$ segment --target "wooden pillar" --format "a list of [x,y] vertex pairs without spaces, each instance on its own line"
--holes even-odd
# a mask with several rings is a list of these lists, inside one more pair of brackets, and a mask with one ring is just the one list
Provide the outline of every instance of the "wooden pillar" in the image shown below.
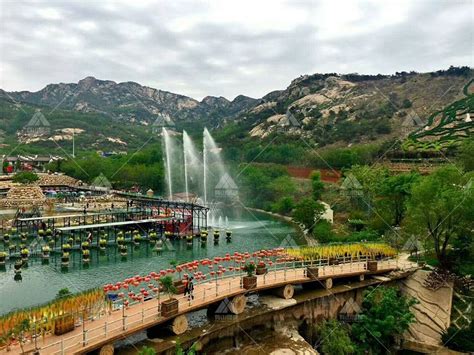
[[293,297],[294,293],[294,288],[292,284],[288,284],[284,286],[276,289],[272,292],[276,295],[281,298],[286,299],[290,299]]

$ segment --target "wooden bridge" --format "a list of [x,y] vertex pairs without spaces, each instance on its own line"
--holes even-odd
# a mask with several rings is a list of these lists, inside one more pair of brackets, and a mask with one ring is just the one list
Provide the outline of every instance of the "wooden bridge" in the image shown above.
[[[167,300],[168,296],[158,293],[157,297],[144,301],[136,302],[124,308],[119,300],[112,312],[104,312],[100,316],[93,319],[87,319],[76,326],[74,330],[61,336],[50,335],[43,338],[39,335],[34,339],[30,339],[29,343],[25,345],[25,351],[37,351],[41,354],[76,354],[85,353],[96,350],[144,330],[162,324],[170,325],[175,334],[182,334],[188,329],[186,314],[203,308],[212,307],[226,299],[230,314],[238,314],[244,311],[246,304],[246,295],[250,292],[257,292],[272,289],[281,297],[287,299],[293,297],[294,285],[299,284],[311,283],[318,284],[327,289],[332,289],[333,280],[339,278],[357,278],[361,280],[370,275],[387,273],[396,270],[402,270],[412,268],[414,263],[398,259],[388,259],[375,261],[365,257],[361,257],[356,260],[349,259],[345,260],[336,265],[331,265],[330,260],[304,261],[286,261],[273,264],[266,274],[257,276],[257,281],[255,287],[251,289],[244,288],[243,281],[244,275],[241,270],[233,272],[225,276],[218,276],[197,282],[194,289],[194,299],[191,300],[182,295],[173,297],[178,300],[178,311],[171,316],[165,317],[162,307],[163,301]],[[19,353],[21,349],[17,346],[9,353]]]

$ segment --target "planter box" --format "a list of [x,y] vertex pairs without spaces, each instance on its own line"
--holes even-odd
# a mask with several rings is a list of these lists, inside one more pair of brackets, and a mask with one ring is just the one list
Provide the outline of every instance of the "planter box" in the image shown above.
[[257,277],[255,276],[244,276],[243,279],[243,288],[248,290],[256,288],[257,284]]
[[179,281],[174,281],[174,286],[176,289],[176,294],[184,294],[185,290],[185,285],[182,280],[177,280]]
[[164,317],[170,317],[175,315],[178,313],[179,301],[176,299],[172,298],[161,303],[161,315]]
[[72,315],[68,315],[57,319],[54,326],[54,334],[57,335],[61,335],[69,332],[75,329],[74,318]]
[[307,269],[307,277],[311,279],[317,279],[319,276],[319,271],[318,267],[314,267],[308,266]]
[[267,273],[267,268],[265,267],[257,267],[256,270],[256,275],[262,275]]
[[378,263],[379,262],[371,260],[373,261],[367,261],[367,269],[372,272],[377,272],[378,268]]

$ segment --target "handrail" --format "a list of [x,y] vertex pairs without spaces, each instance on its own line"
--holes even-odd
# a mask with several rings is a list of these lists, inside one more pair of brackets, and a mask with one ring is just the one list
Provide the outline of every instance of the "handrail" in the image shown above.
[[[79,347],[83,348],[101,338],[105,339],[120,334],[126,330],[133,331],[138,325],[157,321],[161,317],[161,303],[167,299],[160,291],[155,297],[145,300],[130,302],[129,306],[124,309],[122,301],[113,302],[113,309],[105,312],[105,317],[101,314],[93,320],[82,320],[78,323],[77,328],[83,326],[83,331],[68,337],[62,337],[56,341],[40,346],[38,350],[51,352],[55,354],[63,354],[68,353],[70,349]],[[306,271],[307,266],[317,266],[320,270],[320,277],[334,276],[368,272],[367,262],[371,259],[366,255],[356,259],[350,258],[344,258],[342,263],[331,265],[329,258],[322,258],[315,260],[292,260],[275,262],[260,279],[260,286],[267,286],[278,285],[285,282],[300,282],[307,278]],[[222,299],[239,292],[246,292],[242,284],[242,277],[246,274],[239,270],[234,270],[227,274],[196,282],[193,300],[184,295],[174,296],[178,301],[178,309],[182,312],[198,309],[207,304],[206,302]],[[383,270],[397,268],[398,260],[390,258],[377,260],[378,264],[384,265]],[[123,317],[107,320],[108,315],[117,314],[121,309]],[[90,324],[94,322],[100,322],[96,327]]]

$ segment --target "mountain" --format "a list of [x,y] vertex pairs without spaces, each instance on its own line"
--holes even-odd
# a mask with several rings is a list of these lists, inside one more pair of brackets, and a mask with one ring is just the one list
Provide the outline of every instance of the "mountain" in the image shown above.
[[[305,142],[313,147],[349,146],[353,144],[403,138],[406,149],[436,149],[444,148],[464,137],[473,136],[474,97],[473,70],[468,67],[452,67],[430,73],[398,72],[392,75],[328,74],[303,75],[293,80],[286,89],[272,91],[258,100],[241,94],[231,101],[223,97],[207,96],[200,101],[181,95],[148,87],[132,82],[119,83],[87,77],[76,83],[51,84],[36,92],[7,92],[0,89],[0,149],[14,147],[17,141],[31,147],[35,144],[59,149],[58,144],[69,144],[75,131],[77,146],[83,149],[103,149],[125,151],[139,147],[153,136],[153,140],[159,140],[154,129],[156,122],[176,123],[176,130],[187,129],[191,134],[199,132],[205,126],[215,130],[222,144],[241,147],[245,144],[255,145],[263,142],[299,144],[295,138],[303,137]],[[43,112],[51,125],[49,134],[34,136],[24,133],[24,128],[37,110]]]
[[76,83],[70,83],[50,84],[36,92],[23,91],[19,92],[6,92],[0,89],[0,97],[9,98],[18,102],[46,106],[54,108],[58,107],[64,110],[72,110],[87,113],[99,113],[107,115],[116,120],[138,121],[148,125],[163,116],[168,117],[173,121],[186,121],[198,120],[205,121],[220,118],[231,118],[255,105],[258,101],[249,97],[239,96],[231,102],[222,97],[206,97],[201,102],[186,96],[156,89],[133,82],[126,82],[118,83],[107,80],[99,80],[93,77],[87,77]]
[[234,131],[236,136],[245,131],[254,139],[271,139],[276,136],[303,137],[305,141],[320,146],[339,144],[349,144],[391,138],[402,138],[449,141],[454,141],[474,134],[474,128],[470,116],[474,116],[474,100],[473,69],[466,67],[452,68],[430,73],[403,72],[392,75],[326,74],[305,75],[293,80],[285,90],[274,91],[264,96],[257,105],[240,114],[234,123],[237,127]]

